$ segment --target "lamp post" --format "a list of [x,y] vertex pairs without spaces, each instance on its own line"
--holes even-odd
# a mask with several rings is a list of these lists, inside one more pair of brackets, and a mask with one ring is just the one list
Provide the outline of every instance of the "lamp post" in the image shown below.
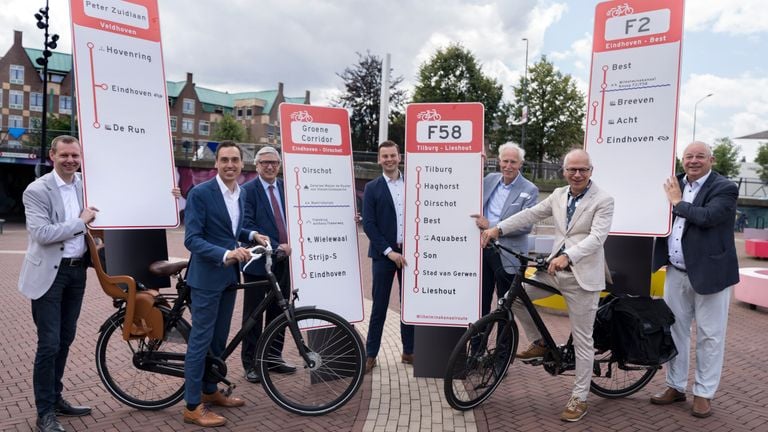
[[521,114],[523,121],[521,128],[521,142],[520,144],[523,149],[525,148],[525,131],[527,120],[527,76],[528,54],[529,40],[526,38],[521,39],[526,42],[525,59],[524,71],[523,92],[523,106]]
[[714,93],[710,93],[708,94],[697,101],[694,106],[694,115],[693,126],[692,141],[690,142],[695,142],[696,130],[697,109],[698,104],[707,98],[712,96],[713,94]]
[[36,63],[43,67],[43,91],[42,98],[43,105],[42,109],[40,155],[40,161],[36,169],[36,175],[39,177],[45,174],[47,135],[47,119],[48,97],[48,61],[52,54],[52,50],[57,48],[57,42],[60,37],[56,34],[49,35],[49,9],[48,0],[46,0],[46,6],[33,15],[37,20],[37,28],[44,30],[44,44],[42,56],[36,59]]

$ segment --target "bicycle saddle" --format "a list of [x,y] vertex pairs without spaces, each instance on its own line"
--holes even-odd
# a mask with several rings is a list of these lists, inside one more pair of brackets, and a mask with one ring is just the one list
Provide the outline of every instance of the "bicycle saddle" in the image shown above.
[[188,266],[188,261],[183,261],[174,262],[164,261],[156,261],[150,264],[149,269],[151,273],[157,276],[170,276],[178,273],[184,269]]

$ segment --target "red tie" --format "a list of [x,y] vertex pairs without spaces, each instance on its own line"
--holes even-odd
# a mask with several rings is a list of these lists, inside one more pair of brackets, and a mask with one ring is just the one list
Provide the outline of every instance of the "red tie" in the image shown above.
[[268,187],[273,213],[275,220],[278,232],[278,240],[280,244],[286,244],[288,240],[287,239],[287,234],[285,225],[280,211],[280,207],[277,199],[274,193],[274,185],[269,185]]

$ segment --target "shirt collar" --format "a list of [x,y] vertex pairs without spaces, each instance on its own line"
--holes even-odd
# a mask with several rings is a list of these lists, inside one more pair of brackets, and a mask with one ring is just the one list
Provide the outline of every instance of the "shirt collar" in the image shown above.
[[240,190],[239,186],[236,182],[235,185],[234,191],[230,191],[230,190],[225,184],[218,174],[216,176],[216,180],[223,195],[230,195],[234,197],[239,197]]
[[58,174],[55,170],[52,171],[57,187],[59,188],[67,186],[72,186],[76,184],[78,179],[77,175],[73,175],[73,180],[71,184],[70,183],[66,183]]
[[698,186],[702,186],[706,181],[713,171],[710,169],[705,175],[696,180],[692,182],[687,181],[687,175],[683,175],[683,184],[686,185],[690,184],[694,184]]
[[392,183],[404,180],[404,177],[401,171],[398,170],[398,178],[393,180],[391,179],[383,173],[382,174],[382,175],[387,183]]
[[510,188],[517,182],[521,175],[518,173],[516,177],[508,184],[504,184],[503,180],[503,176],[499,178],[499,184],[501,187],[509,189]]
[[259,176],[258,178],[264,189],[267,191],[269,186],[275,186],[276,189],[276,180],[275,178],[275,182],[270,184],[271,183],[266,182],[263,178]]
[[592,184],[593,183],[590,179],[585,189],[579,194],[575,196],[572,194],[570,186],[569,185],[567,196],[569,197],[573,197],[577,199],[579,199],[585,195],[589,190]]

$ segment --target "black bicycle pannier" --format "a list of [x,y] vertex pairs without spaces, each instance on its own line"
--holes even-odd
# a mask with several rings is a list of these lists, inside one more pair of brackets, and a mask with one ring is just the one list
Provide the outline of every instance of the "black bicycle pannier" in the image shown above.
[[633,364],[650,366],[662,364],[677,356],[677,350],[671,336],[670,326],[675,322],[674,315],[663,299],[654,299],[650,297],[616,297],[606,302],[598,311],[595,327],[595,348],[599,350],[608,348],[612,350],[617,359]]

